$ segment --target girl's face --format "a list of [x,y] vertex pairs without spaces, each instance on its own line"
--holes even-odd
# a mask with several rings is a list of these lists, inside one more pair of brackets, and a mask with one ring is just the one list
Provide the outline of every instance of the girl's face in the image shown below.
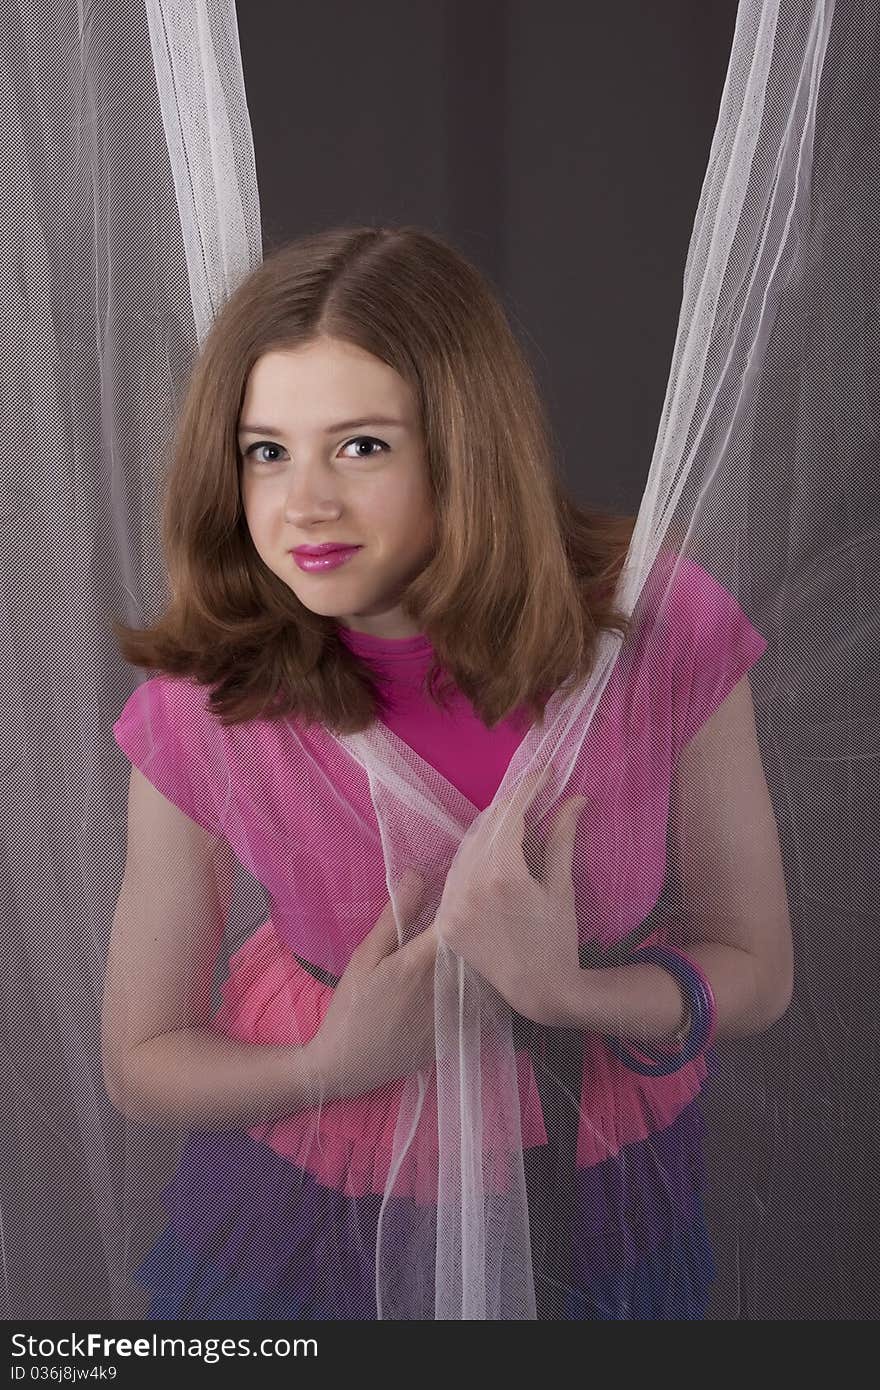
[[[250,372],[238,428],[243,506],[253,543],[264,563],[292,589],[304,606],[351,629],[381,637],[415,636],[419,627],[401,612],[400,596],[430,558],[433,544],[433,506],[414,393],[401,376],[378,358],[347,342],[326,338],[295,349],[266,353]],[[315,547],[330,542],[361,547],[338,567],[303,571],[291,551],[302,545]]]

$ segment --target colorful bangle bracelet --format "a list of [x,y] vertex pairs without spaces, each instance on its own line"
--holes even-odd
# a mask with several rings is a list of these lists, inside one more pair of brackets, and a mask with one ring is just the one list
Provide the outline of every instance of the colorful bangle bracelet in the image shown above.
[[[710,1014],[708,1036],[704,1044],[704,1049],[714,1042],[717,1029],[717,1005],[710,981],[698,964],[678,947],[665,945],[656,948],[667,954],[665,960],[655,962],[669,969],[669,957],[676,959],[684,965],[697,979],[702,988],[703,1000]],[[653,1046],[647,1047],[643,1044],[638,1044],[638,1050],[656,1059],[665,1056],[672,1050],[676,1051],[688,1041],[693,1025],[693,1007],[691,1003],[693,989],[683,985],[683,992],[687,1000],[691,1015],[687,1036],[678,1036],[675,1043],[668,1039],[659,1044],[656,1051]],[[640,953],[641,960],[647,960],[646,954]],[[680,982],[682,976],[675,976]]]
[[704,973],[690,958],[677,948],[668,946],[642,947],[632,955],[628,963],[654,963],[668,970],[680,985],[688,1003],[691,1017],[690,1031],[678,1050],[669,1051],[642,1044],[633,1044],[639,1053],[651,1058],[652,1062],[646,1062],[615,1038],[606,1035],[604,1040],[610,1051],[628,1068],[642,1075],[655,1076],[670,1075],[704,1052],[714,1039],[717,1023],[717,1007],[711,985]]

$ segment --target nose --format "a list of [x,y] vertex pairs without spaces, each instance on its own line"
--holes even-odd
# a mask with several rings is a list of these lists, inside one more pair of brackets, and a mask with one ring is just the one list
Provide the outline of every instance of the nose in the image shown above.
[[285,498],[285,519],[293,526],[308,529],[312,523],[338,518],[341,511],[341,502],[335,485],[325,469],[300,467],[291,477]]

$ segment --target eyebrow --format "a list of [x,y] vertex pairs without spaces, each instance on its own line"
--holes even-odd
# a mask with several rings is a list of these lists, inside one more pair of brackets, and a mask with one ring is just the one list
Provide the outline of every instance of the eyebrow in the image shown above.
[[[359,419],[343,421],[327,426],[324,432],[330,434],[367,425],[392,426],[406,427],[406,422],[395,418],[378,416],[365,419]],[[283,431],[274,426],[254,423],[242,423],[237,430],[240,435],[251,434],[265,434],[283,437]]]

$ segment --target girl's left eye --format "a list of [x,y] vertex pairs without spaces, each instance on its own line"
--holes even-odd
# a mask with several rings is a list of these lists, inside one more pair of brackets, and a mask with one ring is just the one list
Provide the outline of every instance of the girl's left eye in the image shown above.
[[[382,449],[387,451],[389,447],[385,442],[369,436],[357,436],[342,447],[347,448],[352,444],[358,444],[364,442],[371,444],[377,444]],[[373,457],[372,453],[365,455],[358,455],[361,457]]]

